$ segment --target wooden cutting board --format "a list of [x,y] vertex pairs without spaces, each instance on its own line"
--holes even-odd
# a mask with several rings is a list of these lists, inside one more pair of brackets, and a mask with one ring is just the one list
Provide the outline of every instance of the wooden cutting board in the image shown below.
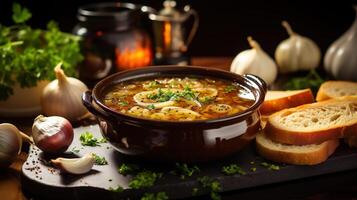
[[[172,199],[186,198],[192,196],[192,188],[198,188],[198,195],[207,194],[209,191],[201,187],[197,180],[198,177],[207,176],[211,177],[219,181],[222,186],[222,192],[254,187],[259,186],[293,180],[357,168],[357,150],[348,148],[345,144],[341,144],[333,156],[328,159],[325,163],[313,166],[305,166],[283,165],[279,164],[281,170],[270,170],[260,164],[264,162],[272,163],[258,156],[255,151],[253,144],[235,155],[224,160],[214,162],[198,164],[200,172],[184,179],[169,172],[175,169],[175,163],[158,163],[146,161],[142,161],[135,158],[125,156],[119,153],[112,148],[109,143],[102,143],[100,146],[94,147],[81,146],[79,139],[80,134],[88,131],[98,138],[102,138],[98,125],[92,125],[93,126],[79,127],[74,130],[75,137],[69,151],[75,149],[80,152],[62,155],[69,157],[81,156],[87,153],[95,153],[106,158],[109,164],[100,166],[96,164],[89,173],[82,175],[76,175],[64,174],[54,167],[48,162],[51,158],[47,156],[35,146],[30,147],[28,158],[22,167],[22,186],[24,191],[34,197],[49,199],[90,199],[98,198],[101,199],[121,199],[130,197],[130,199],[139,199],[145,192],[157,192],[164,191]],[[128,183],[133,177],[129,175],[125,176],[119,174],[117,170],[121,163],[134,163],[145,169],[157,172],[162,172],[163,176],[157,182],[153,187],[144,189],[136,190],[128,188]],[[244,175],[236,175],[230,176],[224,175],[221,171],[222,167],[233,163],[238,165],[247,173]],[[116,188],[118,185],[126,189],[122,192],[111,192],[109,188]],[[251,171],[251,168],[256,168],[256,171]]]

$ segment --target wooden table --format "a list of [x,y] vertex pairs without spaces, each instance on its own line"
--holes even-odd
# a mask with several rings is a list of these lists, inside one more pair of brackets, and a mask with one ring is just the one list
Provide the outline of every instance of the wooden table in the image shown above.
[[[316,177],[274,185],[236,191],[223,194],[223,199],[252,199],[264,197],[269,199],[273,198],[284,199],[346,199],[357,199],[357,169],[355,170]],[[20,179],[21,167],[27,157],[27,152],[22,152],[14,163],[7,169],[0,172],[0,200],[16,200],[27,199],[23,193],[22,194]],[[192,65],[199,66],[214,67],[227,70],[229,68],[232,58],[224,57],[198,57],[192,59]],[[0,119],[0,123],[6,122],[13,123],[18,126],[19,129],[28,134],[30,134],[33,119],[24,118],[26,119]]]

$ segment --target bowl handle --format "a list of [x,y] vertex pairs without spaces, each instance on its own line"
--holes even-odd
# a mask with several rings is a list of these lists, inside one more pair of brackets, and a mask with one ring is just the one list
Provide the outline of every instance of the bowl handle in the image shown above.
[[95,115],[100,116],[106,118],[110,117],[107,115],[109,114],[104,113],[103,111],[97,110],[94,106],[92,102],[93,102],[92,92],[91,91],[87,91],[82,94],[82,101],[83,105],[87,108],[88,111]]
[[253,82],[263,89],[264,93],[268,92],[267,91],[267,85],[265,81],[259,77],[251,74],[245,74],[242,76]]

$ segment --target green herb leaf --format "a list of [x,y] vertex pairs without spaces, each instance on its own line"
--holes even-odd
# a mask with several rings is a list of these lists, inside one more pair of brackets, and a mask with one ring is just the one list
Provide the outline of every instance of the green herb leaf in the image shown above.
[[309,73],[304,77],[298,77],[292,78],[285,84],[285,88],[283,89],[290,90],[297,90],[302,89],[309,88],[315,93],[317,92],[320,86],[325,80],[321,78],[321,76],[313,69],[309,71]]
[[75,147],[73,147],[71,151],[75,153],[79,153],[80,151],[80,149],[77,149],[76,145]]
[[194,196],[198,195],[199,189],[195,187],[193,188],[192,189],[192,196]]
[[59,62],[63,62],[62,68],[65,72],[67,76],[76,77],[77,73],[76,68],[78,63],[83,60],[80,50],[79,37],[66,33],[61,32],[55,22],[49,22],[46,30],[35,29],[23,24],[31,17],[31,13],[26,9],[15,3],[13,6],[13,18],[15,25],[7,27],[0,25],[0,100],[6,100],[12,95],[15,84],[19,84],[23,88],[36,86],[39,81],[46,80],[53,80],[55,77],[54,68]]
[[185,179],[186,176],[190,177],[196,172],[200,172],[200,170],[196,165],[191,167],[189,167],[186,163],[180,164],[181,163],[176,163],[176,168],[174,172],[172,172],[176,175],[180,175],[181,179]]
[[118,104],[121,106],[125,106],[129,105],[129,102],[125,101],[120,101]]
[[99,140],[98,139],[93,137],[93,134],[89,132],[86,132],[81,134],[79,139],[80,139],[82,145],[85,146],[93,146],[91,147],[97,146],[101,146],[99,145],[100,143],[104,143],[107,141],[103,138]]
[[124,163],[120,165],[118,169],[118,172],[121,174],[125,175],[129,174],[133,174],[134,173],[140,169],[138,165],[132,164],[128,164]]
[[154,110],[155,109],[155,105],[151,104],[152,105],[148,105],[147,108],[151,110]]
[[104,158],[106,157],[102,157],[94,153],[91,154],[94,156],[96,166],[97,165],[107,165],[108,163],[106,159]]
[[220,183],[216,180],[207,176],[203,176],[203,177],[198,178],[199,183],[203,186],[202,187],[210,190],[210,196],[212,200],[220,200],[221,198],[218,192],[220,192],[222,188]]
[[164,192],[159,192],[155,194],[153,193],[145,193],[143,197],[141,197],[141,200],[165,200],[169,199],[166,193]]
[[124,191],[124,188],[121,186],[117,186],[117,188],[114,188],[110,187],[109,189],[110,191],[120,193]]
[[230,85],[226,87],[225,86],[224,91],[225,93],[229,93],[237,90],[236,86],[232,85]]
[[221,172],[227,175],[233,175],[237,174],[244,175],[247,173],[244,170],[237,165],[235,164],[231,164],[227,166],[223,166],[221,171],[223,171]]
[[261,166],[263,166],[270,170],[280,170],[280,166],[265,162],[263,162],[262,161]]
[[16,3],[13,3],[12,9],[13,13],[12,17],[13,21],[17,24],[24,23],[32,17],[32,15],[28,9],[26,8],[22,8],[20,4]]
[[157,173],[149,171],[141,171],[143,172],[139,172],[129,183],[129,187],[135,189],[149,187],[153,186],[156,181],[160,178],[162,177],[162,173]]

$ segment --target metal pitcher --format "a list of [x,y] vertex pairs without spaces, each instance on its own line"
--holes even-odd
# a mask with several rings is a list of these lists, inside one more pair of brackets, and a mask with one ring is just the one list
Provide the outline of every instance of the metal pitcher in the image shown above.
[[[153,27],[155,47],[155,59],[157,64],[188,64],[189,60],[187,53],[188,48],[197,30],[199,22],[199,18],[197,12],[188,5],[185,6],[181,12],[176,7],[176,2],[172,0],[166,0],[163,5],[165,5],[163,9],[156,13],[150,13],[149,18],[153,23]],[[185,26],[191,17],[193,17],[193,21],[192,26],[187,35],[186,31]]]

